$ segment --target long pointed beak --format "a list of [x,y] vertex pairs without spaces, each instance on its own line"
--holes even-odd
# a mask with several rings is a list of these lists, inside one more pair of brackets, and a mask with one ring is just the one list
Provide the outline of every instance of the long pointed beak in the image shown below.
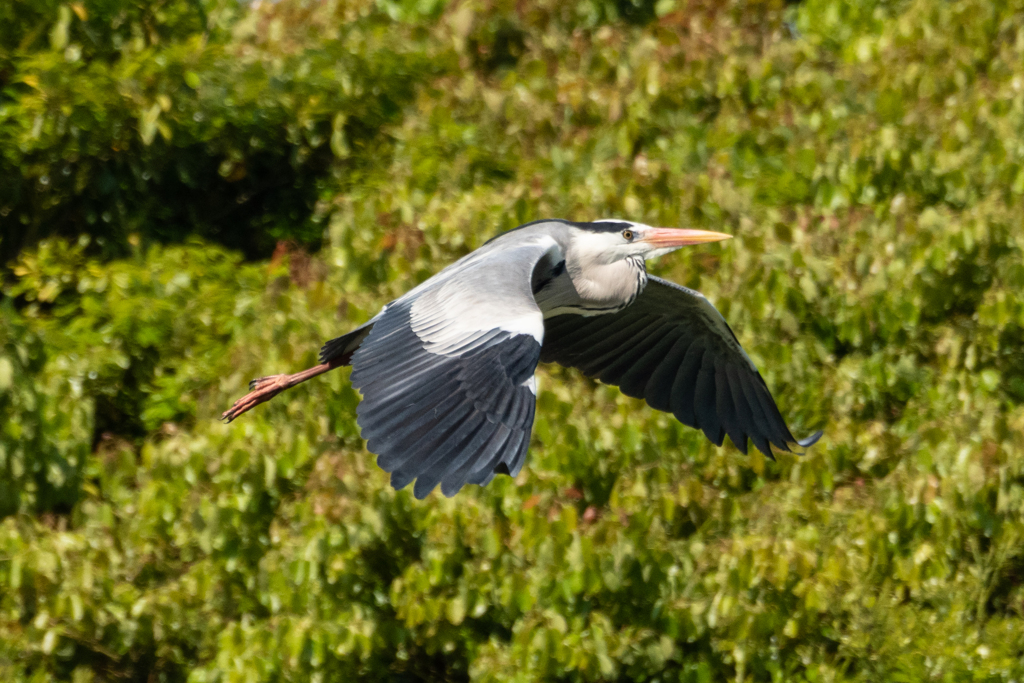
[[731,235],[715,232],[691,229],[651,228],[644,231],[641,240],[654,245],[659,248],[673,248],[732,239]]

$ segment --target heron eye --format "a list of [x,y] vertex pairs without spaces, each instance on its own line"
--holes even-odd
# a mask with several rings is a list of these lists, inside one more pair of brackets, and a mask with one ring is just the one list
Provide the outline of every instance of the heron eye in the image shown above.
[[622,235],[624,239],[628,241],[632,241],[634,237],[634,235],[633,231],[627,229],[622,232]]

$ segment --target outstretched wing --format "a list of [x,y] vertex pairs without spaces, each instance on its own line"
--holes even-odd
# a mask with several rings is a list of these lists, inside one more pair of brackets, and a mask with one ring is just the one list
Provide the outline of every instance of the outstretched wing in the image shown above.
[[440,483],[444,495],[452,496],[466,483],[487,484],[496,473],[517,474],[525,461],[535,410],[535,370],[544,334],[543,316],[533,297],[532,278],[538,262],[561,261],[561,252],[553,239],[539,236],[502,249],[499,245],[473,253],[386,307],[352,357],[352,384],[364,394],[356,418],[370,451],[378,454],[378,465],[392,474],[391,485],[401,489],[415,479],[414,496],[423,498]]
[[652,408],[673,413],[680,422],[702,430],[711,441],[720,446],[726,433],[740,450],[746,454],[748,437],[763,454],[773,459],[770,444],[789,452],[794,444],[807,448],[821,437],[820,431],[801,441],[792,435],[761,376],[720,313],[701,293],[652,276],[643,292],[631,306],[617,313],[591,317],[568,314],[547,319],[541,360],[575,368],[608,384],[617,385],[628,396],[645,399]]

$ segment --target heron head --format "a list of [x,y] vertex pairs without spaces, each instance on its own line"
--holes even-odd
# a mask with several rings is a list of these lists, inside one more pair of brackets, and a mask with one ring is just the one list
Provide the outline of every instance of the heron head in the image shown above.
[[649,259],[672,252],[681,247],[731,239],[731,235],[715,232],[691,229],[681,229],[654,227],[640,223],[615,219],[603,219],[589,224],[585,231],[593,234],[586,240],[602,250],[608,263],[638,256]]

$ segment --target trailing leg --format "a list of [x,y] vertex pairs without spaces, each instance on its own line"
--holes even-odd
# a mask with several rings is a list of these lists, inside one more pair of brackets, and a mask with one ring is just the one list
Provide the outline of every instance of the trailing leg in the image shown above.
[[221,418],[229,423],[239,416],[259,404],[270,400],[283,391],[314,377],[346,364],[343,357],[330,361],[291,375],[283,374],[270,376],[252,380],[250,384],[250,392],[238,400],[226,411],[222,414]]

